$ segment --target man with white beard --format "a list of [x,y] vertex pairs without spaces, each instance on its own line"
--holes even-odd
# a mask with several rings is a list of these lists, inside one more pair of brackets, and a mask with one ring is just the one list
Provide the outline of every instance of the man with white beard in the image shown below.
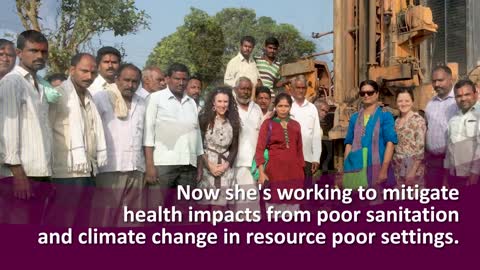
[[[235,96],[241,121],[241,128],[239,136],[239,145],[238,152],[234,167],[235,167],[235,175],[236,183],[240,188],[245,189],[256,188],[257,183],[253,178],[250,171],[255,153],[259,131],[262,121],[263,114],[259,106],[251,100],[251,96],[253,84],[249,78],[245,77],[240,77],[236,82],[234,89]],[[248,208],[253,211],[260,209],[259,204],[259,199],[252,201],[237,201],[235,207],[237,211],[244,210]]]

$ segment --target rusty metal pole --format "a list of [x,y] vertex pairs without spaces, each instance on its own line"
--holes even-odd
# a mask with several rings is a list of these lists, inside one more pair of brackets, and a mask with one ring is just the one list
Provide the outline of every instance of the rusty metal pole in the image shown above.
[[369,0],[357,0],[358,7],[356,14],[357,20],[357,24],[359,29],[357,38],[356,43],[358,55],[358,76],[359,74],[358,80],[362,81],[368,78],[367,76],[368,72],[368,53],[369,43],[368,14]]
[[335,102],[339,103],[343,101],[344,97],[345,85],[345,81],[343,80],[344,72],[344,53],[345,49],[342,45],[345,33],[344,30],[344,17],[342,16],[344,9],[344,4],[345,4],[343,0],[334,0],[334,38],[334,70],[335,78],[334,85],[336,90],[334,96]]
[[312,54],[301,57],[303,59],[313,58],[313,57],[325,55],[329,54],[333,54],[334,52],[333,48],[332,50],[324,51],[317,53]]
[[318,33],[312,32],[312,38],[317,39],[321,38],[321,37],[331,34],[335,33],[334,32],[333,30],[328,32]]
[[376,61],[376,1],[368,1],[369,7],[368,19],[369,17],[368,24],[369,38],[368,47],[369,45],[368,54],[368,64],[369,66],[377,64]]
[[[356,68],[357,62],[358,61],[355,56],[355,44],[356,32],[351,32],[349,31],[344,42],[343,46],[345,46],[346,51],[344,61],[345,66],[346,86],[345,91],[350,91],[344,95],[344,98],[351,97],[352,95],[351,90],[355,88],[356,84],[356,72],[358,72]],[[349,29],[356,30],[357,28],[354,21],[355,19],[354,9],[355,7],[355,0],[347,0],[347,6],[345,9],[346,24],[347,24],[346,28]]]

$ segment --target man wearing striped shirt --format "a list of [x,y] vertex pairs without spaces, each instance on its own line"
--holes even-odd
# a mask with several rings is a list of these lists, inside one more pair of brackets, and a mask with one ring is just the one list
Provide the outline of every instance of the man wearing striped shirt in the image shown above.
[[28,199],[33,196],[33,190],[37,183],[29,181],[31,180],[48,181],[52,173],[51,168],[51,144],[52,136],[48,119],[48,105],[44,87],[39,82],[40,78],[37,76],[37,72],[45,67],[48,56],[48,42],[44,35],[34,30],[26,30],[19,35],[17,41],[17,55],[20,63],[0,81],[0,118],[2,122],[0,131],[1,159],[0,176],[13,176],[13,188],[15,197],[22,199]]
[[260,74],[260,78],[262,82],[263,86],[270,88],[272,98],[275,98],[274,88],[281,87],[284,85],[284,81],[280,81],[280,62],[277,61],[277,54],[279,47],[279,41],[274,37],[270,37],[265,40],[264,55],[260,57],[255,58],[257,68]]

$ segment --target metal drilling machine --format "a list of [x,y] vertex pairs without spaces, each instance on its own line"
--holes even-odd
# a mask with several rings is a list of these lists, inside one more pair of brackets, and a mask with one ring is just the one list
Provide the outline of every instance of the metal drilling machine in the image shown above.
[[[380,87],[380,105],[396,114],[394,95],[399,88],[412,88],[415,98],[414,108],[421,112],[434,94],[430,81],[431,68],[439,63],[438,55],[444,55],[442,63],[460,61],[461,76],[468,77],[475,82],[480,90],[480,56],[476,54],[476,38],[474,29],[478,29],[475,18],[476,10],[480,10],[480,5],[476,1],[456,5],[441,5],[437,2],[412,0],[334,0],[334,28],[332,32],[312,34],[312,37],[317,38],[330,34],[334,36],[333,50],[311,55],[294,63],[283,65],[281,70],[282,76],[288,79],[298,75],[304,75],[307,80],[307,99],[312,101],[318,98],[326,100],[330,105],[331,112],[322,125],[324,136],[323,141],[324,145],[322,162],[329,163],[328,170],[342,171],[344,147],[343,143],[347,130],[350,116],[360,108],[361,104],[358,95],[358,86],[361,81],[368,79],[376,81]],[[331,75],[327,63],[313,59],[312,57],[333,52],[333,72]],[[463,12],[468,19],[462,24],[447,25],[447,20]],[[431,9],[419,3],[425,3],[435,8],[436,15],[444,22],[441,29],[435,24]],[[448,63],[455,81],[459,76],[459,63]],[[448,42],[454,35],[470,41],[467,45]],[[476,57],[478,58],[477,66],[466,68],[464,64]],[[442,31],[435,38],[431,39],[437,30]],[[468,60],[461,58],[457,59],[455,55],[461,55]],[[327,166],[321,166],[325,172]]]
[[425,40],[437,31],[437,25],[433,22],[432,13],[428,7],[414,4],[413,1],[399,0],[334,0],[334,82],[333,99],[336,107],[333,128],[327,132],[329,139],[333,140],[334,156],[334,167],[340,171],[343,166],[343,139],[347,132],[349,117],[359,108],[358,86],[361,81],[368,79],[376,81],[381,89],[381,101],[383,106],[393,109],[395,104],[394,97],[397,88],[410,88],[414,90],[416,109],[422,110],[433,94],[432,86],[423,82],[426,73],[428,77],[431,61],[426,48]]
[[[317,98],[325,99],[331,106],[332,115],[326,119],[327,123],[322,125],[326,147],[324,161],[332,163],[335,171],[341,171],[343,166],[343,140],[346,135],[350,116],[359,109],[358,86],[361,81],[368,79],[376,81],[381,86],[381,103],[385,108],[393,110],[395,106],[394,95],[397,88],[410,88],[414,90],[416,109],[422,110],[433,94],[433,90],[430,84],[424,82],[425,74],[430,74],[431,60],[425,42],[431,35],[437,31],[437,26],[433,21],[431,10],[424,6],[416,4],[412,1],[400,0],[334,0],[334,30],[330,32],[311,35],[316,38],[333,33],[334,37],[334,49],[330,51],[319,53],[290,64],[283,65],[281,70],[282,76],[288,79],[301,74],[307,79],[307,98],[311,101]],[[327,63],[321,61],[313,60],[311,57],[334,52],[334,76],[330,74]]]

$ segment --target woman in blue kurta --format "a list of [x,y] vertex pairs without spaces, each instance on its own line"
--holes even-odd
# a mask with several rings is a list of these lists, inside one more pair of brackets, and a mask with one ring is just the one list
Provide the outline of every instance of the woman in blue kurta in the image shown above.
[[360,90],[359,94],[363,103],[363,108],[358,112],[352,115],[350,119],[348,130],[345,140],[345,156],[344,169],[343,188],[349,188],[356,189],[360,187],[376,187],[382,184],[389,186],[395,185],[395,180],[389,166],[392,159],[394,148],[394,144],[397,144],[397,137],[394,127],[394,120],[392,114],[384,111],[378,106],[379,88],[377,82],[370,80],[365,80],[360,85]]

